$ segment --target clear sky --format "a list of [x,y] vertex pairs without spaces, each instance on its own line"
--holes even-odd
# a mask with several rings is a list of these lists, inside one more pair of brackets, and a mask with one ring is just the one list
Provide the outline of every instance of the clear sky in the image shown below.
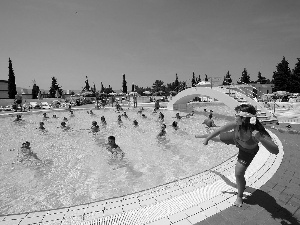
[[193,71],[204,80],[204,74],[214,77],[223,77],[229,70],[235,83],[245,67],[249,73],[252,80],[256,80],[258,72],[270,79],[284,55],[292,70],[300,54],[300,0],[294,0],[107,0],[0,0],[0,80],[8,80],[8,58],[12,59],[17,86],[26,88],[31,87],[33,79],[41,89],[48,89],[51,85],[51,77],[55,76],[63,89],[75,90],[82,89],[87,75],[91,85],[95,84],[99,89],[101,81],[107,88],[109,84],[114,89],[122,89],[122,74],[126,74],[129,89],[133,83],[145,87],[150,86],[158,79],[168,83],[174,82],[176,72],[180,81],[191,81]]

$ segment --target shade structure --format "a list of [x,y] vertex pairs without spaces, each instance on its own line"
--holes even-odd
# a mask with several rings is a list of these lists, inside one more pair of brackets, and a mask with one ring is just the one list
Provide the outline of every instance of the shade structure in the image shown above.
[[142,93],[149,95],[147,94],[151,94],[151,92],[149,91],[145,91]]
[[211,82],[206,81],[202,81],[197,84],[195,85],[198,87],[210,87],[211,86]]
[[85,92],[81,93],[82,96],[91,95],[95,94],[94,93],[89,91],[90,92]]

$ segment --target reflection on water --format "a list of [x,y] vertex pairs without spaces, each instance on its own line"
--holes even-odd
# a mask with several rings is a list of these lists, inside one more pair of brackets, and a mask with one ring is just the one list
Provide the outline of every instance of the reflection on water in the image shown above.
[[[71,118],[69,112],[59,112],[48,113],[49,118],[43,120],[42,114],[26,115],[22,116],[23,121],[13,122],[13,118],[0,118],[2,127],[0,135],[4,140],[0,145],[0,214],[6,214],[51,209],[96,201],[128,194],[146,189],[198,173],[215,166],[236,153],[236,149],[217,143],[212,143],[204,147],[201,139],[194,138],[195,134],[206,132],[202,123],[205,117],[201,115],[196,115],[188,119],[178,121],[179,130],[174,130],[171,126],[176,112],[165,112],[166,136],[157,137],[161,127],[157,114],[152,114],[152,109],[147,109],[143,112],[148,118],[144,118],[134,110],[127,110],[128,119],[122,117],[123,126],[119,126],[117,120],[119,113],[107,109],[94,111],[94,115],[87,114],[86,111],[75,111]],[[22,143],[30,140],[32,152],[36,153],[41,162],[32,159],[21,163],[17,162],[18,152]],[[112,135],[116,137],[116,142],[125,153],[125,158],[114,157],[106,148],[107,138]],[[91,132],[92,121],[97,121],[100,127],[98,132]],[[68,118],[67,125],[70,129],[60,128],[64,117]],[[107,122],[107,126],[101,126],[100,117],[104,115]],[[37,129],[40,121],[44,122],[45,131]],[[134,128],[133,119],[138,120],[139,126]],[[225,124],[225,120],[218,120],[219,125]],[[53,114],[57,115],[57,118],[53,118]]]

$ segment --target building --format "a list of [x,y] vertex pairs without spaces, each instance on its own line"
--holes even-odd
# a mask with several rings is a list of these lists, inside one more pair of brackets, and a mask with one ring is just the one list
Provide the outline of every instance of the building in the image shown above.
[[249,84],[255,88],[254,91],[255,92],[257,93],[257,98],[260,99],[261,99],[264,94],[272,94],[273,92],[274,84],[266,84],[254,83]]
[[0,80],[0,99],[7,99],[9,98],[8,91],[8,81],[6,80]]

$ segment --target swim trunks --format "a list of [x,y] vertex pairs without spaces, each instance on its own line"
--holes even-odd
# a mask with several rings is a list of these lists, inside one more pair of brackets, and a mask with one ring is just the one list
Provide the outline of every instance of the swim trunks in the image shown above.
[[241,149],[239,149],[238,159],[237,161],[244,165],[246,167],[248,167],[254,158],[258,151],[258,149],[254,154],[247,152],[246,152]]
[[251,149],[246,149],[241,146],[235,139],[235,131],[230,131],[232,132],[225,132],[220,134],[220,140],[226,144],[229,145],[229,144],[236,145],[239,149],[238,158],[238,162],[239,162],[245,166],[248,167],[254,158],[257,153],[259,149],[259,148],[258,144],[255,148]]

